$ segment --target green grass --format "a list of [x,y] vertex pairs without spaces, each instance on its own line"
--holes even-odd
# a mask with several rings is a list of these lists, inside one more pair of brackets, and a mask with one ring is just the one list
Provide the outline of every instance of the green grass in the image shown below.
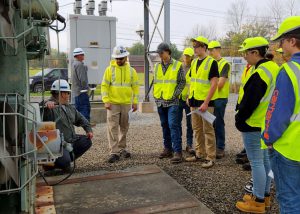
[[30,68],[29,71],[29,75],[30,77],[33,76],[40,71],[42,70],[40,69],[36,69]]

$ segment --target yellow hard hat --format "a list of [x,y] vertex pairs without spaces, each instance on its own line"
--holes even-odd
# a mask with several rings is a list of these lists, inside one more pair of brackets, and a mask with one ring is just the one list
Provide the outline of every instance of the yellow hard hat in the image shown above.
[[208,48],[208,49],[219,48],[221,48],[221,44],[217,41],[211,41],[210,43],[209,41]]
[[209,42],[208,39],[202,36],[199,36],[195,38],[192,38],[192,41],[196,41],[206,44],[207,46]]
[[280,39],[283,35],[294,30],[298,28],[300,28],[300,16],[292,16],[287,18],[281,23],[281,24],[276,35],[272,38],[270,39],[273,41]]
[[194,52],[193,48],[187,47],[189,48],[185,48],[183,52],[183,55],[187,55],[192,57],[193,55],[194,57]]
[[240,49],[243,48],[244,44],[246,44],[248,39],[249,39],[251,38],[246,38],[243,42],[239,47]]
[[280,48],[276,50],[276,52],[281,53],[283,53],[283,49],[281,48]]
[[268,46],[269,44],[269,43],[265,38],[261,37],[251,37],[253,38],[249,38],[245,39],[240,50],[239,48],[239,51],[245,51],[249,49],[260,47]]

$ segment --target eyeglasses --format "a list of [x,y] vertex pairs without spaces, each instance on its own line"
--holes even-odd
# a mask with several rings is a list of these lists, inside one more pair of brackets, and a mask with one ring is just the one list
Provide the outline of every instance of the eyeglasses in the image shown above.
[[122,61],[126,58],[124,57],[120,58],[116,58],[117,62],[118,60],[121,61]]

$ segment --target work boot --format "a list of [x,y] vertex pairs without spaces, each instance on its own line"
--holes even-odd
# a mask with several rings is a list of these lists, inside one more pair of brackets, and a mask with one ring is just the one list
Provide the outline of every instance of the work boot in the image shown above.
[[251,171],[251,166],[249,162],[248,163],[244,163],[242,166],[243,170],[247,171]]
[[201,157],[199,157],[196,155],[188,157],[185,158],[186,163],[187,162],[195,162],[199,161],[200,162],[205,161],[205,159]]
[[217,159],[221,159],[225,157],[225,151],[221,149],[217,149],[216,156]]
[[187,152],[192,155],[195,155],[195,150],[191,147],[193,146],[187,145],[186,148],[186,152]]
[[245,198],[250,200],[245,201],[238,201],[236,204],[236,208],[240,210],[241,211],[249,213],[265,213],[265,204],[264,199],[261,203],[256,197],[257,196],[252,195],[251,194],[249,199],[248,196],[244,196],[243,199]]
[[182,154],[181,152],[176,152],[175,151],[174,156],[170,161],[173,165],[174,164],[181,163],[183,161]]
[[[265,207],[268,208],[270,207],[271,203],[271,197],[269,196],[265,196]],[[253,196],[252,194],[245,194],[243,198],[243,201],[247,202],[245,201],[250,201]]]
[[236,163],[239,164],[244,164],[249,162],[248,158],[246,157],[248,156],[243,156],[245,157],[237,158],[236,159]]
[[131,157],[131,153],[127,152],[126,150],[122,150],[120,153],[120,156],[126,158],[130,158]]
[[236,158],[241,158],[245,156],[247,156],[246,151],[244,148],[241,152],[236,154]]
[[113,154],[111,154],[108,160],[108,163],[113,163],[117,161],[119,161],[120,158],[119,155]]
[[214,165],[214,161],[210,160],[206,160],[201,166],[203,168],[209,168],[213,166]]
[[172,151],[171,151],[167,149],[165,147],[163,151],[159,156],[160,159],[173,157],[173,155]]

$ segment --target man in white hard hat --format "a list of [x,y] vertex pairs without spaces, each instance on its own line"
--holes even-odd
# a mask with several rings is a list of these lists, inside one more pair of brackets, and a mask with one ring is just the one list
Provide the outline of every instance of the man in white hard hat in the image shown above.
[[[56,126],[60,131],[63,135],[65,141],[72,144],[73,148],[73,152],[71,154],[65,147],[63,150],[63,156],[55,160],[54,168],[59,168],[65,171],[70,171],[70,163],[82,155],[91,147],[92,143],[93,134],[92,129],[89,123],[83,115],[76,110],[74,106],[69,104],[70,96],[70,86],[66,80],[57,80],[52,83],[51,90],[52,97],[42,106],[46,106],[43,116],[43,121],[52,121],[56,122]],[[81,127],[86,131],[86,135],[79,135],[75,133],[74,125]]]
[[85,54],[82,48],[75,48],[73,52],[74,60],[72,66],[72,93],[75,98],[75,106],[78,111],[89,121],[90,121],[90,105],[88,93],[89,88],[88,83],[88,78],[87,74],[88,68],[83,62],[85,57]]
[[107,109],[107,114],[108,136],[110,151],[110,156],[108,160],[109,163],[113,163],[119,160],[121,156],[128,159],[131,155],[126,149],[126,137],[129,127],[129,111],[136,111],[138,102],[139,92],[138,77],[135,69],[131,67],[127,60],[129,53],[123,46],[118,46],[114,48],[112,56],[113,59],[110,64],[106,69],[103,78],[101,86],[102,99],[105,104],[105,108]]

